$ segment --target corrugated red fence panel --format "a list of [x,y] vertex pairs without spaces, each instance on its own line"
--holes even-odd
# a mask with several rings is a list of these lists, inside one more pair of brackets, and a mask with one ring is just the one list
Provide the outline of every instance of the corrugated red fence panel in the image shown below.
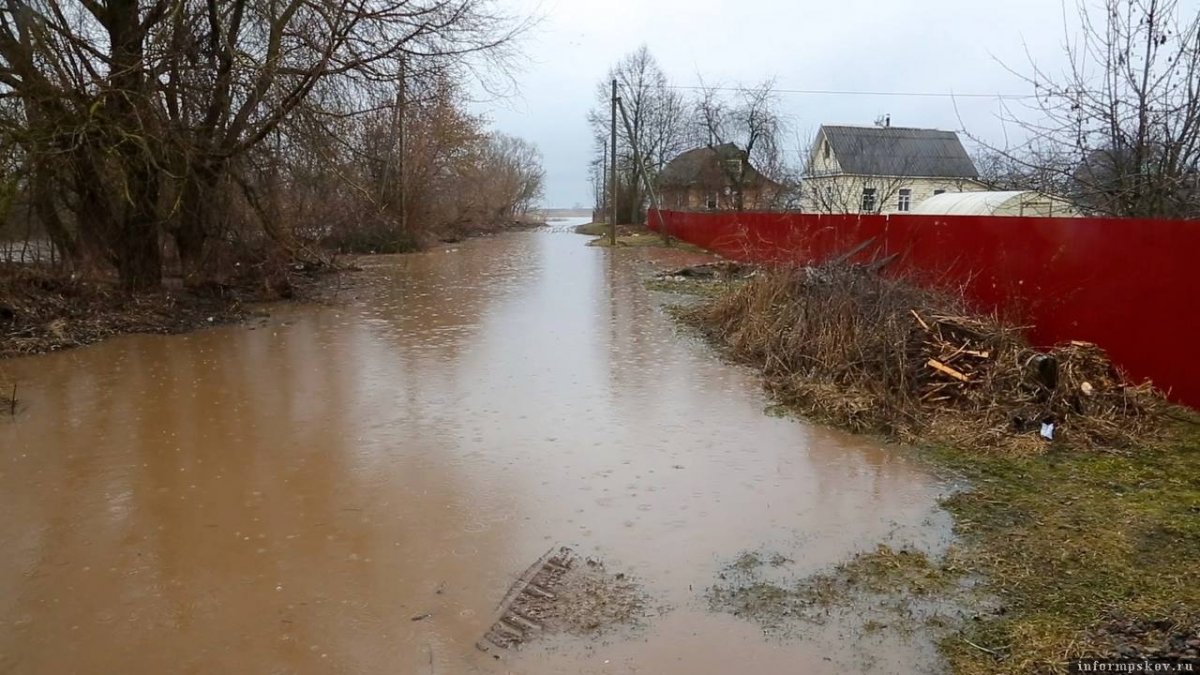
[[[1200,222],[1127,219],[904,215],[839,215],[755,212],[662,212],[663,221],[672,236],[731,258],[756,262],[812,262],[842,254],[869,240],[858,259],[897,255],[889,268],[916,275],[925,283],[960,286],[981,309],[997,309],[1009,319],[1029,325],[1031,340],[1043,346],[1071,339],[1099,343],[1134,380],[1150,379],[1175,400],[1200,409]],[[656,230],[659,218],[652,213],[648,220]]]

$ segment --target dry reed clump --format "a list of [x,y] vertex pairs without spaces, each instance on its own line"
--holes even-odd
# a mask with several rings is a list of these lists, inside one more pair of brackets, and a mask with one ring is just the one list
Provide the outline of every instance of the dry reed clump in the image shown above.
[[857,431],[879,431],[907,440],[946,442],[977,450],[995,449],[1018,454],[1039,453],[1047,443],[1039,436],[1043,423],[1054,424],[1054,438],[1083,448],[1119,451],[1157,434],[1161,396],[1148,385],[1131,386],[1097,346],[1080,342],[1067,343],[1044,353],[1030,348],[1017,328],[1002,324],[997,318],[970,313],[961,295],[925,289],[905,280],[885,277],[868,267],[838,262],[819,266],[767,269],[724,295],[684,312],[683,318],[723,345],[733,358],[762,367],[770,391],[785,404]]

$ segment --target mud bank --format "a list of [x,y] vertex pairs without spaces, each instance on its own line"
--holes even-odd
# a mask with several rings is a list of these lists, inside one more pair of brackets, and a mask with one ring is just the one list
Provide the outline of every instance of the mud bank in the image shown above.
[[164,292],[131,297],[104,285],[43,277],[0,282],[0,358],[53,352],[94,343],[116,335],[135,333],[173,334],[240,321],[251,315],[251,311],[238,299],[205,296],[183,292]]

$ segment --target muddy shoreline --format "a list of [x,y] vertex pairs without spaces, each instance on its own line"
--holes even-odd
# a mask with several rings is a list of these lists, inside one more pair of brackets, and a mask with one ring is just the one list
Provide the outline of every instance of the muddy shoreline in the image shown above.
[[168,290],[131,296],[107,284],[58,278],[27,272],[0,282],[0,360],[55,352],[96,343],[115,336],[130,334],[179,334],[268,316],[271,308],[277,305],[318,301],[328,296],[331,288],[338,284],[338,277],[352,271],[340,270],[319,275],[293,278],[282,292],[277,289],[229,289],[214,295],[190,290]]
[[[243,282],[226,286],[213,285],[200,289],[164,287],[161,291],[130,296],[111,283],[68,278],[35,268],[0,269],[0,360],[49,353],[94,344],[118,335],[137,334],[175,335],[269,316],[273,307],[299,304],[340,302],[342,293],[352,291],[359,260],[377,255],[408,255],[400,254],[348,254],[341,257],[337,266],[318,269],[296,268],[282,278],[264,279],[259,283]],[[461,231],[443,238],[428,250],[455,243],[507,233],[537,230],[547,224],[539,222],[520,222],[505,226]]]

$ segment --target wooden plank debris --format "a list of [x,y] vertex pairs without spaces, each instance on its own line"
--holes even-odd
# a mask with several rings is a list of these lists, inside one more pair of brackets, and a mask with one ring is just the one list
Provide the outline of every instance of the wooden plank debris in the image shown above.
[[969,380],[968,376],[959,371],[944,364],[936,359],[930,358],[926,364],[938,371],[955,378],[963,382],[968,382]]

